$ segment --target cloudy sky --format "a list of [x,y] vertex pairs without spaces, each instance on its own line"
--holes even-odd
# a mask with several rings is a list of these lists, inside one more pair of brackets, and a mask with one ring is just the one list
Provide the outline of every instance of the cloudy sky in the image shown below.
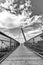
[[36,14],[34,15],[38,14],[37,15],[42,14],[43,14],[43,0],[31,0],[32,5],[33,7],[32,6],[33,14]]
[[[0,27],[9,28],[17,27],[21,25],[21,20],[24,19],[24,16],[22,15],[17,16],[9,14],[9,12],[5,11],[4,11],[0,13]],[[34,15],[39,15],[43,14],[43,0],[31,0],[32,5],[33,15],[36,14]],[[0,0],[0,2],[4,2],[6,0]]]
[[[15,16],[17,15],[12,15],[12,14],[4,10],[3,12],[0,12],[0,27],[5,28],[14,28],[20,26],[21,26],[21,21],[24,21],[21,19],[24,19],[26,17],[22,15]],[[5,2],[2,0],[0,0],[0,2]],[[5,8],[6,3],[4,6]]]
[[4,12],[0,13],[0,27],[10,28],[17,27],[21,25],[21,22],[20,21],[25,17],[21,15],[17,16],[11,14],[6,11],[2,11]]
[[[25,16],[22,15],[15,16],[15,15],[10,14],[9,12],[6,11],[3,11],[2,13],[0,9],[0,28],[8,28],[9,29],[9,28],[15,28],[21,26],[21,24],[23,21],[25,17]],[[36,18],[35,17],[36,21],[38,16],[37,15],[40,15],[43,14],[43,0],[31,0],[31,4],[32,4],[32,15],[36,15]],[[36,26],[36,23],[35,26],[32,27],[31,29],[33,29],[33,27],[34,27],[34,31],[37,33],[37,31],[35,31],[35,26],[36,26],[36,29],[40,27],[38,25]],[[19,36],[22,36],[22,35],[20,35],[16,37],[17,38],[19,37],[19,41],[23,41],[23,37],[22,37],[22,40],[20,40],[20,37]],[[18,33],[21,34],[18,32],[18,28],[17,31],[14,31],[14,29],[9,32],[13,32],[13,31]],[[3,2],[4,4],[5,0],[0,0],[0,3]],[[27,37],[30,37],[28,36],[29,35],[29,32],[26,34]],[[29,31],[29,26],[28,29],[26,29],[26,31]],[[40,32],[40,29],[38,29],[38,32]],[[28,20],[29,23],[30,19]],[[23,0],[22,0],[23,1]],[[34,18],[33,18],[34,19]],[[33,21],[34,22],[34,21]],[[38,27],[37,27],[38,26]],[[18,34],[17,34],[18,35]]]

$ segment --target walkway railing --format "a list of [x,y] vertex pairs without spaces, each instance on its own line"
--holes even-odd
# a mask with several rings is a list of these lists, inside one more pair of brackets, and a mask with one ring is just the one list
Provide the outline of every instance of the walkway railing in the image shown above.
[[36,52],[43,56],[43,33],[41,34],[40,34],[30,39],[24,43],[25,46],[32,49]]
[[6,34],[5,34],[2,32],[0,32],[0,63],[4,60],[16,49],[20,44],[20,43],[11,37]]

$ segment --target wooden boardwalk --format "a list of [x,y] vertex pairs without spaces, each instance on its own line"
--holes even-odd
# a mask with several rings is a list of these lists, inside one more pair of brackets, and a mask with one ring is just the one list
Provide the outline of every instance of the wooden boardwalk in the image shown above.
[[43,59],[35,54],[34,52],[29,49],[27,49],[23,44],[19,46],[10,56],[3,61],[0,65],[43,65]]

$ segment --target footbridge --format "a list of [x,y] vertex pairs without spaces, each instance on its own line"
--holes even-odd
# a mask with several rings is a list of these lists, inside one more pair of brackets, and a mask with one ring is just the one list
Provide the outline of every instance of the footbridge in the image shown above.
[[[20,44],[18,41],[15,40],[16,40],[3,33],[2,32],[0,33],[2,36],[0,36],[1,39],[0,41],[1,41],[1,48],[0,49],[2,50],[0,52],[1,54],[4,54],[2,57],[0,56],[0,65],[43,65],[43,33],[37,35],[31,38],[29,40],[26,40],[26,36],[24,35],[24,32],[23,29],[21,29],[25,40],[25,42],[23,44]],[[4,48],[3,48],[3,43],[5,45]],[[5,36],[4,38],[2,36]],[[5,42],[8,42],[5,44]],[[7,37],[7,39],[6,38]],[[8,48],[6,49],[6,48]],[[3,49],[5,49],[3,50]],[[6,50],[8,50],[6,51]],[[2,38],[3,38],[3,39]],[[7,41],[6,41],[7,40]],[[22,42],[21,43],[22,43]],[[17,49],[16,49],[17,48]]]

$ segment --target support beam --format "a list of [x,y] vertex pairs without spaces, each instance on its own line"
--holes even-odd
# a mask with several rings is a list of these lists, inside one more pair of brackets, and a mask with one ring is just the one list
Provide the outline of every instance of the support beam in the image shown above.
[[3,40],[2,42],[1,40],[1,50],[2,48]]
[[33,46],[35,42],[34,41],[34,37],[33,40]]
[[21,28],[21,29],[25,42],[27,41],[24,33],[23,28]]
[[12,43],[10,38],[10,50],[11,48],[11,43]]

